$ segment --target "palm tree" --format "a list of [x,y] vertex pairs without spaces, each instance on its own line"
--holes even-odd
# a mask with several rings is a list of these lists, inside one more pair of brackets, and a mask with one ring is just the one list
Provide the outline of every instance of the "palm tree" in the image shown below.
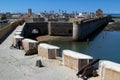
[[63,13],[64,13],[63,9],[62,12]]
[[61,10],[59,8],[59,13],[61,13]]

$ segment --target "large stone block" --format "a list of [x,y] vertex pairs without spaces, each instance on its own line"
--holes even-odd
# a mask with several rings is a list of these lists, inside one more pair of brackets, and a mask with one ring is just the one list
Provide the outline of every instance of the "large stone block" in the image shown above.
[[22,32],[23,28],[25,24],[25,23],[22,25],[20,25],[18,26],[16,31],[18,32]]
[[44,57],[45,57],[49,59],[55,59],[56,57],[57,55],[58,57],[60,48],[56,46],[51,45],[44,43],[40,43],[38,47],[38,55]]
[[13,46],[16,46],[18,41],[23,39],[23,37],[19,35],[15,35],[13,38]]
[[38,45],[38,41],[37,41],[30,39],[24,39],[22,40],[23,44],[23,47],[25,51],[28,51],[30,49],[35,49],[33,48],[37,49]]
[[22,32],[22,29],[17,29],[16,32]]
[[14,34],[17,35],[21,35],[21,32],[16,31]]
[[87,64],[94,59],[93,58],[93,57],[80,53],[69,50],[63,50],[63,64],[68,67],[78,71],[78,69],[79,71],[81,67]]
[[120,80],[120,64],[112,62],[113,61],[109,61],[101,60],[99,63],[99,73],[101,80]]

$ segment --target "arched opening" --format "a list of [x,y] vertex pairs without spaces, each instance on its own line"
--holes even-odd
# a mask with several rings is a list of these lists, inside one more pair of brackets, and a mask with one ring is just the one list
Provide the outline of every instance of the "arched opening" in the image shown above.
[[29,38],[33,39],[37,39],[35,38],[41,35],[41,34],[40,30],[37,28],[35,28],[31,30],[31,36],[30,34]]
[[32,32],[32,34],[39,34],[39,30],[37,29],[33,29]]

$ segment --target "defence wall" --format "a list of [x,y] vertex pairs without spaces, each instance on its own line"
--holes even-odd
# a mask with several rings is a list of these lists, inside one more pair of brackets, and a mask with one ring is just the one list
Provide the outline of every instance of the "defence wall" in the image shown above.
[[101,60],[99,63],[99,70],[100,80],[120,80],[120,64],[110,61],[105,60]]
[[53,35],[57,36],[55,35],[60,36],[72,36],[73,27],[72,23],[68,22],[49,22],[48,31],[49,31],[49,35],[55,36]]
[[76,40],[80,40],[84,39],[89,35],[96,30],[101,27],[105,27],[111,19],[110,20],[109,16],[105,16],[107,17],[93,19],[79,22],[74,22],[73,25],[73,39]]
[[48,33],[48,23],[46,22],[40,22],[38,23],[26,23],[21,34],[21,36],[25,37],[26,38],[32,38],[33,39],[41,35],[47,35]]
[[0,34],[1,32],[0,37],[0,44],[10,33],[11,31],[12,33],[12,29],[13,30],[20,24],[19,21],[15,21],[17,22],[14,22],[5,27],[1,29],[0,30]]
[[5,27],[1,29],[0,28],[0,33],[3,33],[1,34],[0,34],[0,38],[1,40],[3,36],[9,31],[10,31],[11,27],[9,26],[7,26]]
[[106,16],[102,18],[96,18],[83,21],[79,22],[72,22],[74,23],[68,22],[47,22],[31,23],[26,23],[22,32],[21,36],[25,37],[26,38],[31,38],[33,39],[37,37],[42,35],[46,35],[48,34],[52,36],[72,36],[73,38],[73,40],[81,40],[87,38],[89,34],[90,35],[93,32],[97,30],[97,29],[101,27],[105,27],[111,19],[109,16]]

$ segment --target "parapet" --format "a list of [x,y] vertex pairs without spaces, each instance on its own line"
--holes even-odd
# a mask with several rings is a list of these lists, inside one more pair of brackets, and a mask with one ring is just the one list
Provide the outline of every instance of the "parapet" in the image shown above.
[[13,35],[13,46],[16,46],[18,41],[23,39],[23,37],[19,35],[15,35],[14,37]]
[[55,59],[59,54],[60,47],[55,46],[48,44],[44,43],[40,43],[38,47],[38,55],[44,57],[48,58],[49,59]]
[[68,67],[78,71],[80,70],[80,68],[87,64],[94,59],[93,58],[93,57],[80,53],[69,50],[63,50],[63,64]]
[[23,44],[23,47],[25,51],[29,51],[27,50],[32,49],[36,48],[37,50],[38,45],[38,41],[37,41],[30,39],[24,39],[22,40]]
[[110,61],[105,60],[101,60],[99,63],[99,73],[101,80],[120,80],[120,64]]
[[21,32],[18,32],[18,31],[13,34],[17,35],[21,35]]

